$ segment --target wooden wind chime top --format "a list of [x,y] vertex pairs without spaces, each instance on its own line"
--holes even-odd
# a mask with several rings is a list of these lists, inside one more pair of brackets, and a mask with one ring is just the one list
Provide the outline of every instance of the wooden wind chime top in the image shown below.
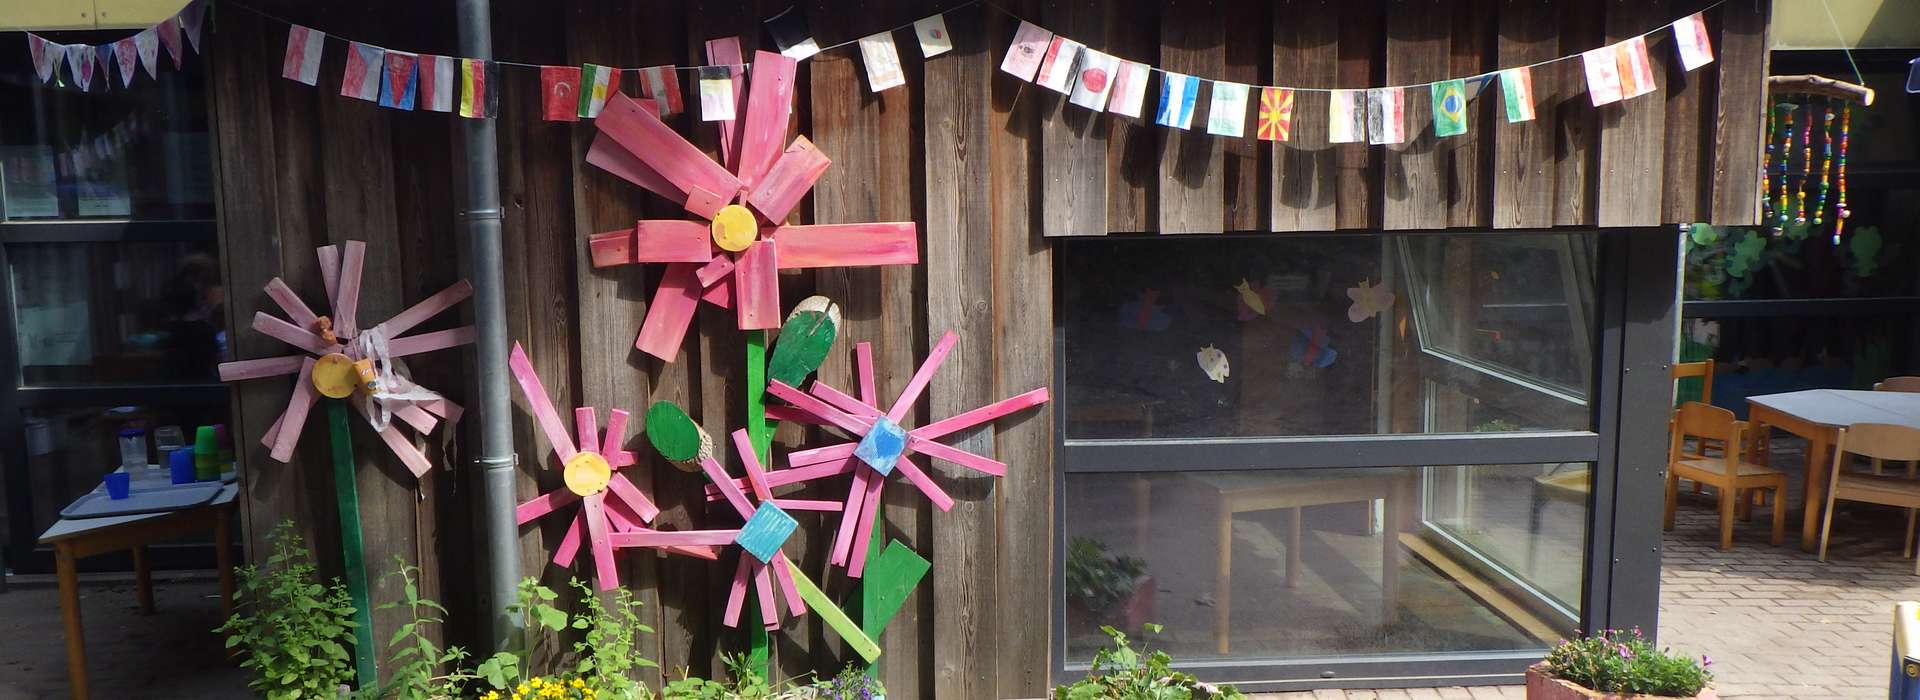
[[[1768,125],[1762,197],[1762,219],[1773,236],[1801,237],[1820,230],[1831,221],[1831,242],[1838,247],[1852,213],[1848,201],[1847,162],[1853,104],[1871,105],[1876,95],[1870,87],[1814,75],[1770,76],[1767,81],[1772,103],[1767,111]],[[1816,159],[1815,144],[1821,149]]]

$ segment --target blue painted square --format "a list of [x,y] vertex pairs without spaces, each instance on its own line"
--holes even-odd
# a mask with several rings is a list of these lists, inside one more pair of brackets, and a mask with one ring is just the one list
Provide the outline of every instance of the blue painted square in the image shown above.
[[746,551],[764,563],[770,561],[798,526],[796,520],[772,503],[763,502],[741,529],[735,539]]
[[889,475],[905,450],[907,433],[898,425],[885,417],[879,417],[857,447],[854,455],[860,459],[881,475]]

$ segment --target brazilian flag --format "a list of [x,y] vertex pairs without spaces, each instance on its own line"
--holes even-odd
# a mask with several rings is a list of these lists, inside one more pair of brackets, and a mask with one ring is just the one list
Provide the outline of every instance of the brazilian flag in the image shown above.
[[1431,88],[1435,136],[1440,137],[1456,136],[1465,133],[1467,129],[1466,99],[1465,81],[1460,79],[1432,83]]

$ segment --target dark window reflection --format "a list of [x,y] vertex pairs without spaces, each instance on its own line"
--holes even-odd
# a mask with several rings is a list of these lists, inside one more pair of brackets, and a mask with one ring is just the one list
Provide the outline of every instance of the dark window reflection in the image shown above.
[[13,282],[14,326],[23,385],[35,386],[217,382],[216,365],[226,357],[225,294],[212,244],[184,243],[75,243],[71,244],[16,244],[6,248]]

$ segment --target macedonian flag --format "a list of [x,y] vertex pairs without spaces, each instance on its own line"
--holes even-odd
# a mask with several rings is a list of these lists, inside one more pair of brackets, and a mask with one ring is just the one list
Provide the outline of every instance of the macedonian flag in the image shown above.
[[1261,140],[1276,141],[1289,141],[1294,98],[1292,89],[1275,87],[1262,87],[1256,137]]

